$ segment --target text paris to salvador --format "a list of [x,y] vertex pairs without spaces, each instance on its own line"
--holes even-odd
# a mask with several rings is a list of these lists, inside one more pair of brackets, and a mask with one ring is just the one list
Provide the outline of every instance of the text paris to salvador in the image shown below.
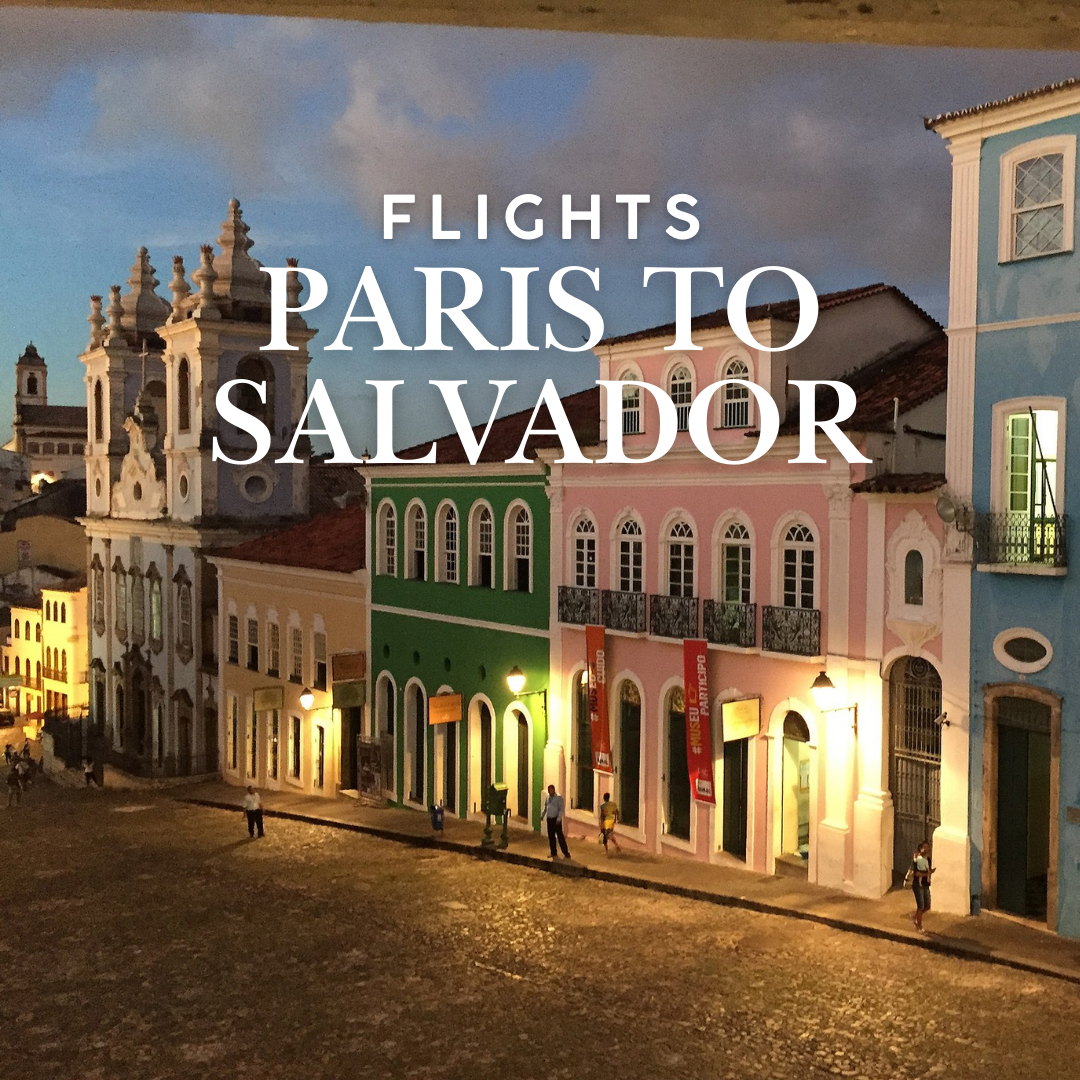
[[[511,280],[511,342],[500,346],[487,340],[466,313],[480,301],[484,285],[478,273],[466,267],[415,267],[425,278],[425,342],[414,347],[403,343],[371,265],[363,271],[336,338],[324,351],[351,351],[343,338],[353,323],[374,323],[383,340],[373,351],[451,351],[441,338],[445,320],[452,322],[473,350],[540,351],[528,338],[528,279],[539,267],[502,267]],[[749,464],[770,451],[779,432],[780,419],[776,403],[766,391],[748,380],[728,379],[704,387],[690,406],[686,429],[701,455],[720,464]],[[750,348],[765,352],[788,351],[805,341],[817,323],[817,293],[803,274],[774,265],[746,273],[732,286],[726,310],[731,331]],[[606,395],[608,424],[605,456],[594,463],[649,463],[662,457],[673,447],[679,426],[676,406],[661,388],[645,382],[597,380]],[[295,451],[300,436],[320,434],[330,439],[333,463],[405,463],[393,453],[393,393],[404,381],[366,380],[376,391],[376,453],[361,460],[352,453],[322,380],[315,380],[289,447],[277,463],[299,464]],[[799,451],[791,463],[823,463],[815,451],[817,431],[826,436],[849,463],[868,462],[838,427],[855,412],[856,395],[845,383],[825,380],[789,380],[799,393]],[[795,334],[783,345],[765,346],[753,339],[746,316],[748,290],[756,277],[770,270],[786,275],[796,286],[800,310]],[[297,351],[287,338],[288,318],[320,307],[329,295],[328,282],[316,269],[291,266],[261,268],[271,280],[271,337],[263,351]],[[728,385],[744,386],[756,400],[760,422],[757,443],[750,453],[729,459],[718,454],[709,439],[709,413],[714,396]],[[604,320],[597,308],[566,290],[567,275],[583,275],[597,293],[600,287],[600,269],[569,265],[553,273],[547,290],[554,305],[583,323],[589,332],[582,345],[568,346],[559,341],[547,323],[544,347],[573,353],[593,349],[604,336]],[[505,463],[526,463],[525,446],[534,434],[555,434],[563,448],[558,463],[593,463],[581,451],[552,380],[546,380],[517,451]],[[245,380],[222,382],[215,397],[221,419],[254,437],[255,451],[245,458],[230,458],[213,439],[213,459],[247,465],[265,459],[272,439],[264,423],[230,401],[230,390],[239,385],[251,386],[265,404],[266,384]],[[655,399],[659,416],[656,445],[647,456],[626,456],[622,443],[623,390],[634,385]],[[477,440],[458,391],[465,381],[428,380],[439,390],[458,438],[471,464],[477,464],[507,389],[517,384],[515,380],[490,380],[497,392],[483,434]],[[664,351],[698,351],[691,337],[691,287],[694,274],[710,275],[723,287],[723,267],[652,267],[643,267],[645,288],[653,276],[670,274],[674,277],[675,339]],[[688,224],[665,231],[676,240],[689,239],[699,231],[696,217],[681,207],[697,205],[692,196],[680,195],[668,199],[667,214]],[[599,196],[593,196],[589,210],[574,211],[564,195],[562,238],[570,240],[573,221],[588,221],[592,239],[599,237]],[[518,196],[506,209],[507,230],[522,239],[536,239],[544,232],[539,218],[530,229],[522,229],[515,215],[523,204],[540,204],[538,196]],[[395,224],[409,221],[408,215],[395,213],[396,205],[413,201],[413,196],[384,196],[384,237],[392,240]],[[619,196],[615,202],[625,204],[627,239],[637,239],[637,206],[649,202],[648,195]],[[816,417],[816,387],[831,386],[839,399],[833,417]],[[446,305],[443,299],[443,280],[453,274],[465,285],[461,303]],[[433,238],[457,239],[459,234],[442,229],[440,196],[433,196]],[[478,240],[487,237],[486,200],[479,208]],[[305,276],[311,295],[301,304],[297,274]],[[547,406],[552,428],[535,427],[542,406]],[[425,456],[409,460],[411,464],[436,464],[434,445]],[[324,427],[308,427],[308,416],[315,407]],[[371,314],[354,314],[362,296]]]

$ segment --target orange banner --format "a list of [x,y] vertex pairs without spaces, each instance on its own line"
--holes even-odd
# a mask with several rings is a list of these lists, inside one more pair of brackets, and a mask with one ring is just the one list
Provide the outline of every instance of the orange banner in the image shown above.
[[588,675],[588,698],[593,765],[594,771],[613,774],[608,718],[605,651],[605,631],[603,626],[586,626],[586,640]]
[[684,680],[685,714],[688,770],[692,796],[696,800],[715,805],[712,763],[712,746],[707,666],[708,656],[707,642],[703,640],[684,640]]

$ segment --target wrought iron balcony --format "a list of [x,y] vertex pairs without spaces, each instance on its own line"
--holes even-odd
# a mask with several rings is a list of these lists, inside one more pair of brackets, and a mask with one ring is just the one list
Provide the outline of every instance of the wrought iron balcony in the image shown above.
[[646,598],[644,593],[606,590],[602,593],[602,615],[603,625],[610,629],[642,633],[646,631]]
[[573,586],[559,586],[558,595],[558,618],[561,623],[577,625],[600,625],[600,594],[598,589]]
[[1066,528],[1066,516],[1037,516],[1021,512],[1005,512],[992,514],[976,514],[974,522],[973,535],[976,563],[984,564],[1041,565],[1055,567],[1067,567]]
[[650,617],[649,621],[650,633],[657,636],[684,639],[698,637],[698,608],[699,602],[697,597],[681,597],[661,595],[651,595],[649,605]]
[[750,648],[756,646],[756,624],[757,606],[753,604],[728,603],[706,600],[703,605],[703,634],[706,640],[712,643]]
[[764,606],[762,610],[762,648],[769,651],[816,657],[821,654],[820,643],[821,613],[818,609]]

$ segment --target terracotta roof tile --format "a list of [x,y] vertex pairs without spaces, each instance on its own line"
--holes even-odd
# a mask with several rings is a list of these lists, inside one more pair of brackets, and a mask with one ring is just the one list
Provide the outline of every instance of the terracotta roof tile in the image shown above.
[[990,111],[1000,107],[1029,100],[1080,85],[1080,78],[1070,78],[976,106],[940,114],[934,117],[924,117],[924,127],[929,130],[935,130],[938,126],[954,120]]
[[[888,293],[894,294],[917,311],[932,324],[936,326],[936,322],[896,287],[882,282],[846,290],[823,294],[818,297],[819,311],[828,309],[876,295]],[[782,321],[794,322],[798,319],[799,305],[797,300],[792,299],[773,303],[750,306],[746,310],[747,321],[752,322],[770,318]],[[675,338],[675,322],[664,325],[603,339],[599,345],[611,345],[657,338]],[[691,331],[721,328],[730,325],[726,308],[691,318]]]
[[[484,463],[503,462],[517,453],[533,411],[532,407],[495,420],[478,461]],[[599,440],[599,420],[600,388],[596,387],[560,399],[579,446],[595,445]],[[468,457],[455,433],[436,440],[436,464],[468,464]],[[536,458],[536,450],[560,446],[557,436],[540,434],[530,438],[526,447],[526,457]],[[428,452],[431,442],[429,441],[399,452],[398,456],[404,458],[421,458]],[[550,416],[546,406],[540,410],[535,427],[551,428]],[[473,427],[473,432],[478,441],[483,434],[485,423]]]
[[220,557],[250,562],[344,573],[349,573],[365,568],[366,531],[366,508],[360,504],[320,515],[311,519],[219,552]]
[[919,494],[930,492],[946,484],[945,474],[929,473],[916,473],[914,474],[881,474],[851,485],[851,490],[856,493]]

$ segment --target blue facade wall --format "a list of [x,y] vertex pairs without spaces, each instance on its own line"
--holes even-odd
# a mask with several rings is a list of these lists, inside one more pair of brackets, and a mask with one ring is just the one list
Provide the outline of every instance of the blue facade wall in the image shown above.
[[[982,870],[984,691],[988,684],[1020,684],[1047,689],[1062,698],[1059,820],[1057,929],[1064,935],[1080,938],[1080,825],[1067,823],[1066,808],[1080,805],[1080,546],[1076,529],[1080,524],[1080,321],[1060,321],[999,330],[981,329],[977,337],[974,419],[973,497],[976,512],[991,511],[992,487],[992,452],[995,438],[1004,446],[1004,432],[993,430],[993,406],[1008,399],[1045,395],[1068,400],[1063,454],[1059,442],[1058,461],[1064,461],[1064,496],[1056,510],[1069,516],[1072,560],[1064,577],[975,571],[972,584],[971,694],[971,819],[973,890],[977,892]],[[1050,135],[1080,134],[1080,117],[1072,117],[985,139],[981,149],[978,274],[978,325],[1018,320],[1066,318],[1080,311],[1080,256],[1074,251],[1004,264],[998,262],[1000,156],[1020,144]],[[1034,628],[1053,643],[1053,660],[1040,672],[1019,675],[998,662],[992,647],[998,633],[1015,627]]]

